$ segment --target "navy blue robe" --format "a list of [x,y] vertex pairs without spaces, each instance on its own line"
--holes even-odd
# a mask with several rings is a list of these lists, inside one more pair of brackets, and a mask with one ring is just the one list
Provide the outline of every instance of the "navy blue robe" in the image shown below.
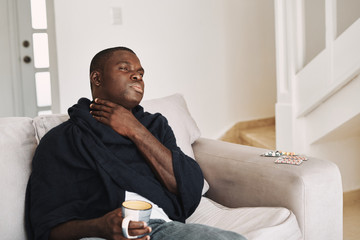
[[29,239],[47,239],[52,228],[59,224],[72,220],[82,220],[96,218],[120,207],[125,197],[125,191],[135,192],[149,199],[163,209],[170,219],[182,222],[194,212],[200,201],[203,184],[203,177],[200,167],[194,160],[183,153],[177,145],[175,137],[165,117],[158,113],[152,114],[145,112],[141,106],[135,107],[132,111],[135,117],[167,148],[172,151],[174,173],[176,178],[179,194],[173,194],[159,181],[146,161],[131,140],[119,134],[109,127],[95,120],[89,112],[90,99],[82,98],[72,107],[68,109],[70,119],[49,131],[41,140],[33,158],[31,175],[27,187],[25,208],[26,228]]

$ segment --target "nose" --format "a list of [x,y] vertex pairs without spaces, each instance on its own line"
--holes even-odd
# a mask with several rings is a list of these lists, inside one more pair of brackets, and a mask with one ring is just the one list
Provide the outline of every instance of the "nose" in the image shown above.
[[141,81],[142,79],[142,74],[138,72],[134,72],[131,76],[131,79],[134,81]]

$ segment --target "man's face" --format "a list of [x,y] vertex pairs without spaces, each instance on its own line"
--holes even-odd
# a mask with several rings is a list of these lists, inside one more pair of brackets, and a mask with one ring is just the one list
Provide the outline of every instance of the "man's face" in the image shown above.
[[122,106],[130,110],[131,109],[139,104],[143,97],[144,91],[144,84],[143,79],[144,71],[137,56],[129,51],[120,50],[114,52],[111,57],[107,60],[104,66],[104,70],[102,74],[101,85],[99,89],[99,93],[97,97],[109,100]]

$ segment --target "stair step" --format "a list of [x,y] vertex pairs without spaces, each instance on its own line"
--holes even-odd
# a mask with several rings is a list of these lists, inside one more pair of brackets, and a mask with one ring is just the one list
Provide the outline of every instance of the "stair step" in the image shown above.
[[276,148],[275,118],[268,118],[266,119],[261,119],[243,122],[240,122],[236,124],[221,137],[220,140],[239,144],[246,145],[263,148],[275,150]]
[[244,140],[244,141],[248,142],[250,146],[258,147],[262,148],[271,149],[275,149],[276,147],[275,132],[275,126],[267,126],[263,127],[257,127],[244,130],[241,132],[241,136]]

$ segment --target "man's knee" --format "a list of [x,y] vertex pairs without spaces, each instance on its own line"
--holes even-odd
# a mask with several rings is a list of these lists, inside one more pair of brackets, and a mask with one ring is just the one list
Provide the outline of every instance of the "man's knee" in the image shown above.
[[188,238],[191,239],[197,239],[222,240],[247,240],[243,236],[237,233],[230,231],[223,230],[221,229],[208,226],[199,224],[186,224],[192,227],[191,225],[194,225],[195,231],[194,236],[198,235],[197,236],[196,238]]
[[153,227],[153,231],[151,234],[151,240],[160,240],[171,237],[171,239],[178,240],[201,240],[205,239],[212,240],[247,240],[243,236],[237,233],[199,224],[185,224],[178,222],[174,221],[172,222],[164,223]]

